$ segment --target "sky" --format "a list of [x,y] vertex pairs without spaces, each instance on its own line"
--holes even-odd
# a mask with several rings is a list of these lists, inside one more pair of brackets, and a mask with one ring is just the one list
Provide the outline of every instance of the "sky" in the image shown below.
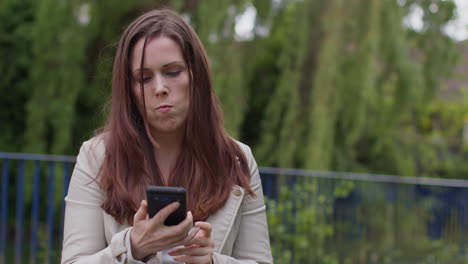
[[455,0],[455,1],[457,5],[457,19],[446,28],[447,35],[448,34],[454,38],[459,41],[468,39],[468,0]]
[[[454,0],[457,6],[456,14],[456,18],[448,24],[445,28],[445,32],[454,39],[458,41],[462,41],[468,39],[468,0]],[[405,25],[416,30],[422,29],[423,25],[422,17],[423,13],[422,9],[418,7],[415,7],[410,14],[404,21]],[[438,7],[434,6],[434,11],[436,11]]]
[[[468,39],[468,0],[453,0],[457,5],[456,15],[456,19],[454,20],[446,26],[445,31],[448,35],[455,39],[455,40],[460,41]],[[236,37],[239,40],[250,40],[253,36],[254,22],[256,14],[256,9],[251,4],[243,14],[238,17],[235,25]],[[422,9],[415,8],[411,14],[406,18],[404,22],[407,26],[417,30],[422,28]],[[435,10],[436,12],[436,5]]]

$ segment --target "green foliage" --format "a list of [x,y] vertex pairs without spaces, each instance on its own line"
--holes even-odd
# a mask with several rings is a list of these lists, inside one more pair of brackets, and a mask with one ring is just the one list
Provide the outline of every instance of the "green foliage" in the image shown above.
[[[467,178],[468,172],[468,99],[463,91],[452,97],[445,96],[444,80],[450,79],[460,53],[456,43],[443,33],[444,26],[454,18],[454,1],[418,0],[339,0],[281,1],[257,0],[227,1],[212,0],[116,1],[3,0],[0,4],[0,93],[0,128],[0,151],[76,154],[81,143],[103,124],[102,108],[110,96],[112,62],[117,42],[123,28],[139,14],[154,7],[169,6],[183,13],[197,31],[207,50],[212,68],[214,86],[224,110],[225,124],[231,135],[251,145],[261,166],[295,167],[320,170],[355,171],[378,173],[456,178]],[[279,201],[268,201],[272,242],[276,263],[289,263],[293,257],[299,263],[372,263],[373,258],[384,264],[410,257],[402,253],[407,245],[403,243],[391,254],[386,250],[397,241],[407,241],[412,236],[421,237],[420,248],[414,248],[414,255],[427,254],[429,264],[441,256],[453,254],[453,244],[424,240],[417,207],[406,210],[390,206],[377,199],[373,206],[361,209],[360,223],[373,233],[366,237],[379,243],[371,244],[360,241],[330,245],[331,239],[338,238],[352,228],[343,222],[333,226],[327,221],[333,212],[333,202],[355,191],[356,186],[346,181],[333,188],[333,199],[321,195],[315,182],[294,188],[303,189],[296,201],[291,201],[292,190],[282,187]],[[257,10],[252,40],[239,41],[234,30],[237,19],[249,7]],[[413,7],[420,7],[423,12],[423,28],[418,31],[404,27],[402,22]],[[389,217],[395,217],[407,223],[408,229],[400,232],[384,224]],[[295,234],[282,221],[282,215],[294,216]],[[318,194],[312,205],[303,195]],[[367,217],[382,208],[386,212],[373,218]],[[26,186],[26,194],[30,194],[32,186]],[[340,256],[336,251],[347,253]]]
[[[251,91],[263,99],[251,99],[251,103],[257,103],[264,107],[252,106],[247,117],[261,117],[261,127],[247,120],[243,128],[248,140],[252,140],[260,164],[283,167],[298,167],[322,170],[366,171],[404,175],[429,175],[421,164],[431,163],[437,156],[438,151],[428,145],[429,135],[419,130],[417,121],[425,105],[435,99],[435,91],[453,68],[457,52],[455,43],[441,32],[441,26],[452,18],[449,0],[440,4],[440,14],[432,12],[424,20],[428,29],[408,34],[401,22],[411,5],[420,4],[427,13],[430,6],[424,2],[409,2],[402,7],[395,1],[343,1],[335,0],[326,2],[314,1],[290,1],[277,16],[270,35],[261,43],[270,52],[279,52],[275,67],[269,66],[270,76],[256,74],[251,76],[252,90],[264,91],[262,95]],[[258,66],[273,61],[263,52],[258,55]],[[250,125],[261,131],[261,137],[252,136]]]
[[0,147],[1,151],[19,152],[24,141],[25,119],[27,113],[24,106],[30,95],[31,85],[29,81],[30,75],[30,67],[32,54],[31,49],[32,36],[31,32],[32,22],[34,18],[33,13],[33,1],[25,0],[16,1],[13,0],[9,1],[3,1],[0,6],[0,58],[0,70],[1,74],[0,83],[0,104],[2,107],[0,113],[0,125],[2,132],[0,135]]
[[[274,257],[276,263],[315,263],[338,264],[336,254],[326,252],[325,241],[333,235],[333,227],[327,220],[332,212],[331,201],[318,191],[318,182],[314,181],[303,184],[294,184],[284,185],[280,188],[280,192],[278,200],[267,200],[267,212],[271,241],[272,250]],[[319,200],[311,202],[310,197],[318,196]]]
[[[274,84],[277,81],[277,87],[267,87],[270,89],[274,89],[266,107],[261,129],[262,135],[259,146],[256,152],[261,164],[270,164],[281,167],[297,167],[299,162],[298,157],[298,146],[303,132],[304,126],[297,123],[299,119],[307,117],[305,109],[296,106],[307,104],[306,98],[301,98],[300,90],[307,89],[302,87],[308,84],[301,81],[302,65],[311,62],[306,61],[306,52],[310,51],[308,47],[309,40],[316,36],[318,32],[309,32],[308,24],[318,22],[313,19],[315,15],[309,15],[308,11],[320,12],[319,5],[311,1],[305,2],[296,2],[287,7],[283,14],[284,27],[280,27],[271,35],[275,41],[282,36],[282,46],[281,54],[278,58],[276,63],[280,76],[275,80],[268,83]],[[275,149],[281,149],[281,151],[275,151]]]
[[[451,155],[447,163],[431,169],[420,164],[435,164],[440,151],[447,152],[460,142],[460,119],[448,119],[442,129],[445,144],[433,147],[434,130],[428,129],[428,105],[432,105],[442,81],[450,77],[458,53],[454,43],[440,29],[453,18],[454,5],[452,1],[350,1],[239,1],[235,3],[213,0],[194,3],[190,1],[131,1],[123,3],[112,1],[89,3],[85,1],[60,2],[56,0],[30,1],[5,1],[0,10],[2,38],[0,52],[5,59],[0,64],[3,74],[0,87],[6,96],[0,99],[5,106],[0,116],[4,132],[0,137],[0,145],[3,150],[62,154],[75,153],[80,143],[103,123],[103,115],[97,115],[110,94],[112,59],[121,29],[138,14],[152,7],[167,5],[182,11],[194,26],[208,51],[214,78],[214,85],[225,112],[225,125],[234,137],[241,137],[255,148],[260,165],[358,171],[412,175],[423,174],[430,175],[455,174],[444,170],[459,170],[457,164],[465,155],[462,149]],[[244,42],[237,42],[234,27],[238,16],[253,6],[257,11],[253,40]],[[415,4],[423,9],[423,31],[413,31],[402,27],[402,19]],[[444,106],[438,111],[452,111]],[[435,3],[438,11],[430,11]]]
[[[269,1],[206,1],[194,3],[190,1],[132,1],[123,3],[112,1],[89,3],[84,1],[62,2],[45,0],[34,3],[23,0],[6,2],[0,10],[4,35],[1,53],[15,63],[11,65],[4,60],[1,64],[6,73],[0,88],[16,87],[2,99],[7,106],[0,116],[3,123],[7,123],[5,132],[0,138],[1,149],[60,154],[75,153],[80,143],[102,124],[103,115],[96,115],[109,97],[112,62],[116,42],[123,27],[138,14],[151,7],[169,5],[183,12],[197,30],[210,56],[214,85],[224,109],[226,127],[234,137],[240,137],[254,147],[260,164],[271,166],[360,171],[413,175],[441,175],[441,170],[455,169],[459,165],[425,168],[419,164],[434,163],[440,151],[460,142],[454,119],[444,124],[443,130],[450,139],[444,146],[435,148],[430,144],[433,131],[421,128],[418,120],[427,120],[427,104],[431,104],[442,81],[447,78],[456,61],[457,51],[453,41],[444,35],[440,28],[453,18],[453,1],[437,2],[438,12],[430,12],[433,1],[405,1],[401,7],[396,1],[284,1],[276,3]],[[257,10],[253,40],[238,43],[234,29],[236,20],[246,9],[253,7]],[[416,4],[424,11],[424,29],[418,33],[400,26],[405,14]],[[462,151],[452,159],[465,156]],[[270,34],[256,35],[262,31]]]
[[[447,218],[440,240],[429,235],[427,225],[433,216],[433,210],[437,208],[437,198],[425,198],[419,195],[416,186],[400,185],[372,182],[360,182],[347,180],[306,178],[299,177],[293,182],[282,179],[278,199],[267,199],[267,212],[271,242],[275,263],[351,263],[453,263],[460,254],[460,248],[463,244],[463,232],[458,211],[454,209],[446,214]],[[462,258],[459,263],[464,263]]]
[[468,106],[468,98],[465,91],[455,99],[451,99],[439,98],[434,100],[422,107],[418,114],[417,125],[418,129],[427,136],[425,147],[434,153],[427,165],[422,168],[424,174],[434,176],[449,178],[459,178],[464,176],[468,172],[468,168],[464,161],[467,156],[467,128]]
[[34,59],[31,64],[31,77],[30,84],[34,86],[27,104],[27,119],[24,151],[35,153],[52,153],[59,154],[69,152],[72,133],[72,127],[74,123],[76,99],[80,89],[85,85],[83,67],[85,56],[86,40],[86,24],[81,24],[79,20],[81,3],[74,5],[70,2],[59,2],[55,0],[45,0],[37,3],[35,11],[35,22],[32,27],[32,55]]
[[[246,92],[243,67],[243,50],[241,46],[234,41],[234,28],[237,15],[243,11],[244,7],[241,1],[235,4],[228,1],[207,0],[199,2],[196,8],[191,12],[192,16],[191,22],[194,24],[196,30],[208,53],[213,74],[213,84],[217,95],[224,110],[225,122],[225,126],[232,136],[238,137],[239,132],[239,128],[243,120],[243,115],[245,107],[244,103],[246,99]],[[212,11],[217,9],[217,13]]]

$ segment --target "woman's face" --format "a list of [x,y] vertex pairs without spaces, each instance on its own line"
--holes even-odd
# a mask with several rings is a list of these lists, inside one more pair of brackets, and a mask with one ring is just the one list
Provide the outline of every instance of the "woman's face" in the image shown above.
[[143,105],[140,86],[140,83],[143,84],[145,105],[145,109],[151,133],[155,136],[166,133],[181,132],[186,121],[188,113],[189,103],[189,72],[179,45],[169,37],[160,36],[148,39],[146,46],[143,67],[140,68],[141,59],[143,51],[144,38],[140,39],[136,44],[131,52],[132,88],[140,111],[143,111]]

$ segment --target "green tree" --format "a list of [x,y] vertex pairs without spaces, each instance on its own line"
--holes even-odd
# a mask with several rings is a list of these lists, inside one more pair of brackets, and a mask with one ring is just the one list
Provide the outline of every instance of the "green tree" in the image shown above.
[[85,77],[83,71],[87,39],[86,28],[86,23],[80,22],[81,11],[85,6],[79,2],[59,2],[55,0],[38,1],[35,10],[35,20],[32,30],[32,51],[31,84],[35,87],[31,92],[31,96],[27,104],[27,117],[24,150],[28,152],[61,154],[70,152],[70,144],[75,115],[76,99],[80,89],[85,85]]
[[25,110],[25,104],[34,88],[30,81],[30,76],[31,66],[33,62],[32,57],[31,46],[32,40],[31,29],[34,19],[33,2],[28,0],[8,0],[0,3],[0,58],[0,70],[1,74],[0,83],[0,104],[2,108],[0,112],[0,125],[2,132],[0,135],[0,151],[20,152],[24,141],[25,119],[27,113]]

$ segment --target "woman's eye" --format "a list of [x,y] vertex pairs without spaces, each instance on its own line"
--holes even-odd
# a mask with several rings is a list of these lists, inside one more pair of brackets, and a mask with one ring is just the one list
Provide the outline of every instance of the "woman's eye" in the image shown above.
[[176,77],[182,72],[179,70],[177,71],[170,71],[166,72],[166,76],[167,75],[171,77]]
[[136,80],[140,83],[145,83],[149,82],[152,78],[151,76],[140,76],[136,77]]

